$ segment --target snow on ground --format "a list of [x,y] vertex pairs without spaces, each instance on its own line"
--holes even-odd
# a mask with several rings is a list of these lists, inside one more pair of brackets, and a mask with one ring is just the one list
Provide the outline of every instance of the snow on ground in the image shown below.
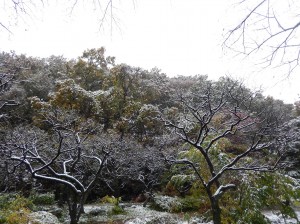
[[[272,224],[295,224],[299,223],[296,219],[292,219],[290,218],[284,219],[280,213],[279,211],[264,211],[263,214],[270,220]],[[300,211],[296,211],[296,213],[299,220],[300,218]]]

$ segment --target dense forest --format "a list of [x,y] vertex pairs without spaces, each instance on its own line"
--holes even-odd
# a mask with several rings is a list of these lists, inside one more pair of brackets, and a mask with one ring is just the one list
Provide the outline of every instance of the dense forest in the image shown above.
[[211,81],[204,75],[168,77],[156,68],[148,70],[124,64],[117,64],[114,57],[106,56],[104,48],[87,50],[77,59],[68,60],[60,56],[52,56],[48,58],[37,58],[2,52],[0,56],[0,153],[1,157],[0,166],[0,223],[27,223],[26,212],[20,213],[20,207],[14,210],[16,203],[28,212],[31,208],[28,204],[34,203],[34,198],[49,192],[54,195],[54,203],[67,207],[71,224],[78,223],[84,211],[84,204],[97,202],[102,198],[113,198],[124,201],[142,201],[146,207],[150,204],[153,208],[163,210],[161,206],[154,201],[158,194],[178,199],[168,208],[168,212],[195,212],[216,224],[221,223],[270,223],[260,212],[264,209],[277,209],[286,217],[297,218],[293,209],[300,206],[300,155],[299,151],[300,103],[288,104],[248,88],[241,82],[225,76],[216,81]]

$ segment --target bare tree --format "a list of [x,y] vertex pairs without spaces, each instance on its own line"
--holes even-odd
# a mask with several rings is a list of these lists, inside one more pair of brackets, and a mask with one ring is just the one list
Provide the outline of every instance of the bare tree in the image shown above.
[[[39,11],[48,4],[51,3],[43,0],[35,1],[31,0],[27,1],[21,0],[4,0],[0,6],[0,14],[7,16],[5,17],[0,17],[0,27],[9,33],[13,34],[11,27],[15,24],[17,24],[19,20],[25,21],[29,18],[33,18],[36,17],[36,12]],[[99,17],[99,28],[101,29],[105,24],[109,24],[112,33],[113,26],[119,26],[119,21],[117,16],[115,12],[117,8],[118,3],[112,0],[94,0],[88,4],[93,4],[94,9],[98,13]],[[68,0],[69,5],[67,9],[71,14],[75,9],[80,4],[87,4],[85,1],[77,0]],[[57,3],[62,5],[62,2]],[[135,1],[133,0],[133,5]]]
[[65,186],[70,219],[70,223],[74,224],[78,222],[81,215],[84,210],[83,207],[88,196],[98,180],[101,179],[101,173],[106,164],[111,148],[109,144],[95,135],[97,131],[88,125],[78,127],[76,119],[62,123],[58,122],[55,117],[49,117],[45,121],[49,128],[46,133],[39,129],[19,128],[11,133],[6,142],[1,144],[1,154],[6,156],[5,162],[8,173],[13,173],[19,168],[25,168],[31,175],[35,179]]
[[245,10],[246,12],[242,19],[231,29],[228,32],[225,37],[224,47],[231,49],[240,54],[248,55],[257,54],[262,56],[261,63],[263,67],[267,67],[271,66],[278,67],[284,67],[287,71],[288,76],[298,67],[300,60],[300,45],[299,41],[300,29],[300,19],[299,15],[300,5],[298,1],[290,0],[285,1],[267,0],[257,0],[253,1],[245,0],[240,0],[237,7],[240,11]]
[[[193,91],[178,94],[177,99],[179,111],[175,116],[170,117],[166,114],[162,116],[166,125],[172,131],[177,134],[182,141],[186,143],[199,152],[202,157],[201,161],[192,160],[185,157],[180,159],[168,158],[174,164],[184,164],[192,169],[196,177],[204,188],[209,199],[214,223],[221,224],[221,208],[219,202],[225,192],[231,190],[235,190],[237,186],[235,181],[246,171],[253,171],[262,172],[273,171],[278,168],[283,149],[276,145],[282,134],[277,132],[277,128],[280,124],[280,116],[272,109],[272,105],[260,108],[254,94],[237,82],[223,80],[223,82],[215,83],[209,83],[206,87],[203,85]],[[235,150],[234,145],[241,141],[244,146],[242,150]],[[226,146],[221,142],[225,140],[232,142]]]

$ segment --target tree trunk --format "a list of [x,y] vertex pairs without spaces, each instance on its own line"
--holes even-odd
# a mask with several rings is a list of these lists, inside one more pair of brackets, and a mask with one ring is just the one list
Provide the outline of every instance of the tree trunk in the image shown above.
[[72,203],[70,207],[69,208],[70,224],[77,224],[79,220],[78,221],[77,211],[78,207],[77,209],[77,203],[73,202],[70,203]]
[[79,200],[73,199],[75,200],[70,202],[69,210],[70,220],[70,224],[77,224],[79,221],[80,216],[84,213],[84,208],[83,201],[82,199],[78,201]]
[[80,207],[78,205],[78,196],[73,192],[72,191],[68,198],[68,204],[69,210],[70,224],[77,224],[79,220],[80,214],[80,210],[79,212]]
[[211,206],[211,210],[213,219],[213,223],[216,224],[221,224],[221,209],[219,205],[219,198],[214,196],[213,195],[209,187],[210,186],[205,186],[206,191],[210,201]]
[[213,218],[213,223],[216,224],[221,224],[221,211],[218,200],[217,200],[213,198],[212,200],[211,198],[211,206]]

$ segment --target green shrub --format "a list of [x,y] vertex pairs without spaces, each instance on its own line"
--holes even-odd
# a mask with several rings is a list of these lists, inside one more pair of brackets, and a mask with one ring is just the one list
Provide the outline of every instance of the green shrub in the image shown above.
[[176,203],[172,204],[170,212],[178,213],[179,212],[184,212],[199,211],[202,206],[203,202],[198,198],[196,198],[192,196],[186,196],[186,197],[178,199],[178,203]]
[[109,203],[114,205],[114,206],[108,214],[111,215],[125,214],[126,213],[125,211],[119,204],[121,200],[121,197],[116,198],[113,196],[109,196],[107,195],[101,199],[101,202],[104,203]]
[[2,224],[6,223],[6,219],[1,213],[0,211],[0,224]]
[[33,204],[38,205],[51,205],[55,204],[55,198],[54,194],[50,193],[42,194],[32,193],[34,194],[31,194],[29,198],[33,203]]
[[196,197],[189,195],[190,196],[180,197],[172,197],[166,196],[156,195],[151,203],[151,208],[156,210],[159,211],[165,211],[174,213],[187,212],[196,211],[200,211],[200,207],[201,208],[207,203]]
[[9,203],[8,209],[13,210],[20,210],[26,208],[24,209],[29,209],[29,210],[33,209],[34,205],[33,205],[32,201],[27,198],[23,197],[24,196],[17,195],[15,199]]
[[[221,201],[222,207],[222,212],[223,216],[222,219],[230,220],[234,223],[240,222],[241,223],[270,223],[263,215],[261,211],[265,209],[274,210],[279,210],[283,217],[297,218],[293,206],[293,202],[299,200],[299,188],[298,183],[289,177],[279,173],[264,173],[248,172],[242,179],[237,191],[233,192],[227,192],[223,197]],[[223,223],[230,223],[229,221]]]
[[117,198],[113,197],[115,196],[110,196],[106,195],[105,197],[101,198],[100,202],[101,201],[103,203],[108,203],[116,205],[118,205],[121,200],[121,197]]
[[109,215],[113,215],[126,214],[125,210],[123,208],[118,205],[114,205],[114,206],[111,210],[110,212],[109,210]]
[[18,194],[13,194],[7,193],[9,194],[0,194],[0,210],[5,209],[10,203],[11,202],[16,199],[17,195]]
[[29,219],[28,216],[30,212],[26,209],[23,209],[23,210],[11,212],[6,216],[6,222],[4,223],[11,224],[27,224]]
[[191,211],[197,211],[201,208],[203,203],[200,199],[196,198],[195,198],[192,196],[188,196],[186,197],[181,199],[180,202],[182,206],[181,205],[181,210],[182,212]]
[[30,212],[30,211],[33,207],[33,203],[28,199],[18,195],[14,198],[10,197],[12,196],[7,196],[1,197],[2,202],[4,202],[0,210],[0,223],[15,224],[27,224],[28,222],[28,216]]
[[243,216],[241,221],[240,219],[237,223],[241,224],[244,223],[252,223],[267,224],[271,224],[271,223],[260,211],[256,211],[254,210],[252,211],[246,212],[244,216]]

